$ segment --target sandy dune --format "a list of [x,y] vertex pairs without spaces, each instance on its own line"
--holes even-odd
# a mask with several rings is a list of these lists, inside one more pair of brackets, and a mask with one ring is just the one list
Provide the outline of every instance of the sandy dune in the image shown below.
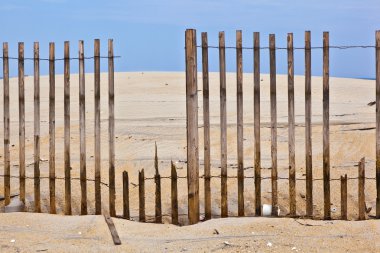
[[[168,176],[170,172],[170,160],[177,162],[179,176],[186,176],[186,127],[185,100],[185,73],[155,73],[137,72],[135,73],[115,73],[116,107],[116,169],[117,191],[117,212],[122,213],[121,193],[121,178],[123,169],[130,173],[130,183],[137,183],[137,171],[145,167],[146,177],[153,177],[153,171],[154,141],[158,144],[161,176]],[[338,178],[343,174],[353,177],[357,177],[357,163],[361,157],[366,157],[366,176],[375,177],[375,106],[367,106],[375,97],[375,81],[354,79],[331,78],[331,104],[330,108],[331,132],[331,178]],[[288,176],[287,89],[287,76],[277,75],[278,97],[278,117],[279,177]],[[312,77],[313,145],[313,169],[315,178],[322,178],[322,77]],[[253,176],[253,74],[244,74],[244,125],[245,175]],[[295,76],[296,151],[296,168],[297,178],[304,178],[305,169],[304,148],[304,77]],[[219,103],[219,73],[210,73],[212,175],[219,175],[220,156]],[[227,79],[228,150],[229,175],[236,175],[236,75],[228,72]],[[262,126],[261,133],[263,176],[270,176],[269,75],[263,74],[261,78],[261,116]],[[73,74],[71,78],[71,149],[72,177],[79,177],[78,76]],[[87,172],[89,179],[94,177],[94,144],[93,131],[94,113],[93,74],[86,74],[87,159],[88,163]],[[56,79],[56,141],[57,159],[56,170],[57,176],[63,176],[63,76],[59,75]],[[26,77],[26,143],[27,175],[33,177],[33,77]],[[108,115],[107,74],[103,73],[101,77],[102,91],[101,95],[102,143],[102,181],[108,182]],[[18,132],[17,77],[10,80],[11,92],[11,167],[12,175],[18,175]],[[48,77],[44,76],[41,81],[41,158],[48,159]],[[357,180],[349,180],[349,219],[357,219]],[[245,188],[246,215],[253,215],[254,191],[253,179],[246,179]],[[202,83],[199,75],[199,128],[201,175],[203,174]],[[230,215],[237,215],[237,190],[236,179],[230,179],[228,183],[229,191],[229,207]],[[288,187],[287,180],[281,180],[279,184],[279,202],[282,215],[288,213]],[[216,218],[220,213],[220,182],[217,178],[212,180],[212,199],[213,213]],[[338,218],[340,213],[340,181],[333,181],[331,188],[333,207],[337,209],[333,214],[333,218]],[[305,181],[299,180],[297,184],[297,212],[301,215],[305,213]],[[315,216],[320,217],[322,210],[322,181],[316,181],[314,185]],[[373,208],[369,215],[374,215],[375,199],[375,180],[366,180],[367,207]],[[179,184],[180,212],[184,217],[187,212],[186,181],[182,179]],[[163,208],[165,214],[170,214],[170,181],[163,178]],[[147,216],[154,215],[153,194],[154,184],[152,180],[147,183]],[[73,213],[78,215],[80,208],[80,190],[79,181],[73,181]],[[137,187],[131,186],[131,213],[135,218],[138,213]],[[57,181],[57,190],[58,212],[62,213],[64,201],[63,181]],[[43,212],[48,212],[48,180],[42,180]],[[270,180],[265,180],[262,184],[263,203],[270,203]],[[89,212],[94,214],[94,191],[93,182],[88,182]],[[29,198],[28,206],[31,211],[33,204],[33,180],[27,180],[27,191]],[[103,208],[108,209],[108,189],[103,187]],[[44,160],[41,164],[41,176],[48,176],[48,162]],[[16,193],[18,189],[18,179],[12,179],[11,193]],[[3,89],[0,88],[0,103],[3,104]],[[200,196],[203,196],[203,181],[200,182]],[[0,185],[0,195],[4,192],[1,180]],[[3,156],[3,146],[0,145],[0,155]],[[0,140],[4,132],[0,131]],[[4,159],[0,159],[1,167]],[[203,212],[203,201],[201,207]]]

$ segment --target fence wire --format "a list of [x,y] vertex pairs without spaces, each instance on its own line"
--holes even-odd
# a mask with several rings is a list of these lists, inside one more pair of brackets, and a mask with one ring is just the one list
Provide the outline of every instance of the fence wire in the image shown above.
[[[206,48],[217,49],[221,48],[228,49],[235,49],[252,50],[257,49],[261,50],[265,50],[272,49],[269,47],[245,47],[227,46],[223,47],[215,46],[210,45],[206,47],[204,47],[201,45],[197,45],[197,48]],[[371,45],[351,45],[347,46],[330,46],[326,48],[335,49],[345,50],[350,49],[364,49],[373,48],[380,49],[380,47],[378,47]],[[289,48],[290,49],[299,50],[307,50],[324,49],[324,47],[322,46],[316,46],[308,48],[304,47],[297,47]],[[278,50],[288,50],[288,49],[287,47],[276,47],[273,49]]]
[[46,61],[53,62],[57,61],[72,60],[88,60],[97,58],[102,59],[109,59],[120,58],[123,56],[115,56],[111,57],[107,56],[95,56],[79,58],[79,57],[61,58],[50,59],[48,58],[38,58],[26,57],[22,58],[14,57],[7,57],[1,56],[0,59],[5,60],[3,59],[14,60],[28,60],[35,61],[33,60]]
[[[53,177],[45,176],[37,177],[25,176],[21,178],[23,179],[48,179],[61,180],[65,180],[67,179],[64,177]],[[6,177],[20,179],[21,177],[20,176],[16,176],[12,175],[8,176],[3,174],[1,174],[0,177],[4,178]],[[68,179],[81,181],[83,179],[76,177],[69,177],[71,178],[67,178]],[[110,188],[109,184],[105,183],[101,181],[100,184],[108,188]],[[95,182],[97,180],[93,179],[90,179],[86,178],[85,181]]]
[[[213,175],[208,177],[204,176],[200,176],[199,179],[205,179],[218,178],[222,178],[222,175]],[[267,177],[260,177],[261,180],[269,180],[273,178],[270,176]],[[287,177],[277,177],[277,180],[289,180],[289,178]],[[347,180],[355,180],[359,179],[359,177],[347,177]],[[155,180],[155,177],[147,177],[143,179],[148,181],[151,180]],[[225,178],[232,179],[238,179],[238,176],[228,176]],[[253,179],[256,177],[252,176],[245,176],[242,178],[247,179]],[[323,181],[323,178],[313,178],[312,181]],[[169,176],[166,176],[162,177],[159,178],[163,179],[171,179],[174,177]],[[176,179],[187,179],[187,177],[185,176],[177,176]],[[306,178],[297,178],[294,180],[299,181],[306,181]],[[365,179],[370,180],[376,180],[376,178],[374,177],[365,177]],[[331,178],[330,181],[339,181],[342,179],[338,178]]]

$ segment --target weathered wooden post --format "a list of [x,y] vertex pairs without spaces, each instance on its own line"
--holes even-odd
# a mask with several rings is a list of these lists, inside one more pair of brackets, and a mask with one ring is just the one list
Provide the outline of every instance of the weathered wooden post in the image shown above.
[[220,125],[221,131],[220,129],[221,137],[220,135],[221,151],[221,217],[228,217],[228,206],[227,173],[227,124],[226,101],[226,77],[225,42],[225,32],[219,32],[219,63],[220,85]]
[[[275,38],[275,34],[270,34],[269,37],[270,64],[270,98],[271,120],[271,149],[272,169],[271,173],[272,185],[272,208],[272,215],[277,215],[278,196],[277,189],[278,184],[277,179],[278,175],[277,170],[277,109],[276,86],[276,55]],[[257,205],[256,207],[256,215],[262,215],[261,214],[261,208],[259,214],[257,212]]]
[[341,219],[343,220],[347,220],[347,173],[345,176],[341,176]]
[[376,32],[376,189],[377,193],[376,204],[376,218],[380,220],[380,30]]
[[70,62],[69,43],[67,40],[64,44],[64,158],[65,180],[65,215],[72,215],[71,204],[71,179],[70,144]]
[[154,179],[156,188],[155,191],[155,222],[158,223],[162,223],[162,215],[161,196],[161,177],[159,173],[158,165],[157,146],[155,142],[155,163],[154,161],[155,167],[155,174]]
[[109,130],[108,128],[109,134],[109,208],[111,217],[116,217],[115,202],[116,197],[115,182],[115,127],[114,104],[114,59],[113,40],[109,38],[108,45],[108,74],[109,96]]
[[9,107],[10,103],[9,98],[9,68],[8,43],[3,43],[3,87],[4,91],[3,93],[4,99],[3,101],[4,105],[3,110],[4,108],[4,115],[3,113],[4,119],[4,193],[5,201],[4,205],[8,205],[10,202],[10,111]]
[[237,175],[238,179],[238,216],[244,216],[244,152],[243,143],[244,139],[243,132],[243,65],[242,42],[242,31],[238,30],[236,33],[236,54],[237,62],[236,66],[237,70],[237,144],[238,166],[238,171]]
[[330,182],[330,152],[329,129],[329,33],[324,31],[323,36],[323,172],[324,206],[324,219],[328,220],[331,219]]
[[[261,153],[260,130],[261,126],[260,125],[260,32],[254,32],[254,169],[255,199],[255,214],[259,216],[261,213]],[[272,210],[276,207],[273,205],[274,208]]]
[[40,70],[39,47],[39,43],[35,41],[34,46],[34,184],[35,212],[41,212],[40,191]]
[[145,222],[146,219],[145,214],[145,180],[144,169],[142,169],[139,173],[138,177],[139,183],[139,221],[141,222]]
[[305,34],[305,145],[306,177],[306,214],[309,218],[313,216],[313,184],[312,161],[312,156],[311,121],[312,112],[311,111],[311,36],[310,31],[306,31]]
[[50,202],[50,214],[56,214],[55,179],[55,45],[52,41],[49,45],[49,180]]
[[199,220],[199,158],[198,135],[198,106],[197,83],[197,55],[196,34],[196,30],[192,29],[187,29],[185,34],[186,52],[186,102],[187,124],[187,167],[188,189],[188,208],[189,224],[196,224]]
[[289,195],[290,215],[295,217],[296,213],[296,182],[295,159],[295,124],[294,101],[294,55],[293,38],[293,34],[289,32],[287,39],[288,64],[288,136],[289,142],[288,140],[289,154]]
[[172,223],[173,225],[177,225],[179,224],[178,219],[178,198],[177,179],[177,174],[176,167],[171,160],[171,202],[172,212],[171,216],[172,218]]
[[362,158],[359,163],[358,170],[358,198],[359,220],[365,220],[366,207],[365,200],[365,158]]
[[210,170],[211,166],[210,157],[210,127],[209,104],[209,80],[208,57],[208,44],[207,33],[203,31],[202,36],[202,66],[203,88],[203,109],[204,131],[204,180],[205,202],[205,219],[207,220],[211,219],[211,188],[210,184],[211,178]]
[[87,215],[87,191],[86,168],[86,136],[85,103],[85,72],[84,49],[84,43],[81,39],[79,42],[79,53],[78,51],[79,57],[79,120],[80,130],[79,128],[80,134],[80,174],[81,196],[81,215]]
[[100,112],[100,40],[95,38],[94,45],[94,91],[95,109],[94,107],[95,115],[95,120],[94,124],[95,132],[95,214],[101,214],[101,183],[100,185],[101,179],[101,135]]
[[19,177],[20,187],[20,200],[25,202],[25,88],[24,65],[24,43],[20,42],[18,45],[18,81],[19,103],[19,173],[20,179]]
[[130,218],[129,197],[129,178],[128,173],[127,171],[123,171],[123,218],[129,220]]

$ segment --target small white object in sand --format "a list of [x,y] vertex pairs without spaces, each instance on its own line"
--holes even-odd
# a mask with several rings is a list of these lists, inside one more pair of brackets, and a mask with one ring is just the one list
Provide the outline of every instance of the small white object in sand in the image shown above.
[[232,245],[227,241],[225,241],[224,244],[227,245]]
[[80,235],[83,233],[79,232],[77,233]]
[[272,247],[272,243],[270,242],[268,242],[267,245],[268,247]]
[[331,210],[331,212],[335,213],[337,210],[337,208],[336,207],[332,207]]
[[14,243],[15,243],[15,239],[13,239],[9,242]]
[[292,251],[298,249],[296,247],[292,247],[291,251],[292,249]]

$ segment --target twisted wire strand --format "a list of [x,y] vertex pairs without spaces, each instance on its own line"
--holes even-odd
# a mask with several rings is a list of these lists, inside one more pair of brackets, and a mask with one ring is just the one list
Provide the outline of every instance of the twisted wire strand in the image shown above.
[[97,56],[85,57],[81,58],[79,57],[61,58],[50,59],[48,58],[36,58],[26,57],[22,58],[14,57],[7,57],[1,56],[0,59],[5,60],[3,59],[16,60],[34,60],[47,61],[51,62],[51,61],[55,62],[56,61],[63,61],[68,59],[69,60],[88,60],[97,58],[104,59],[108,59],[121,58],[121,56],[115,56],[111,57],[107,56]]
[[[344,50],[351,49],[363,49],[374,48],[378,49],[380,48],[372,45],[350,45],[346,46],[330,46],[327,48]],[[248,50],[261,49],[259,50],[272,49],[269,47],[258,47],[260,48],[252,47],[242,47],[230,46],[226,46],[222,48],[229,49],[239,49]],[[321,46],[315,46],[313,47],[308,48],[302,47],[293,47],[294,50],[307,50],[322,49],[325,47]],[[205,48],[218,49],[222,47],[210,45],[206,47],[199,45],[198,44],[197,48]],[[276,47],[273,49],[278,50],[286,50],[289,48],[285,47]]]

